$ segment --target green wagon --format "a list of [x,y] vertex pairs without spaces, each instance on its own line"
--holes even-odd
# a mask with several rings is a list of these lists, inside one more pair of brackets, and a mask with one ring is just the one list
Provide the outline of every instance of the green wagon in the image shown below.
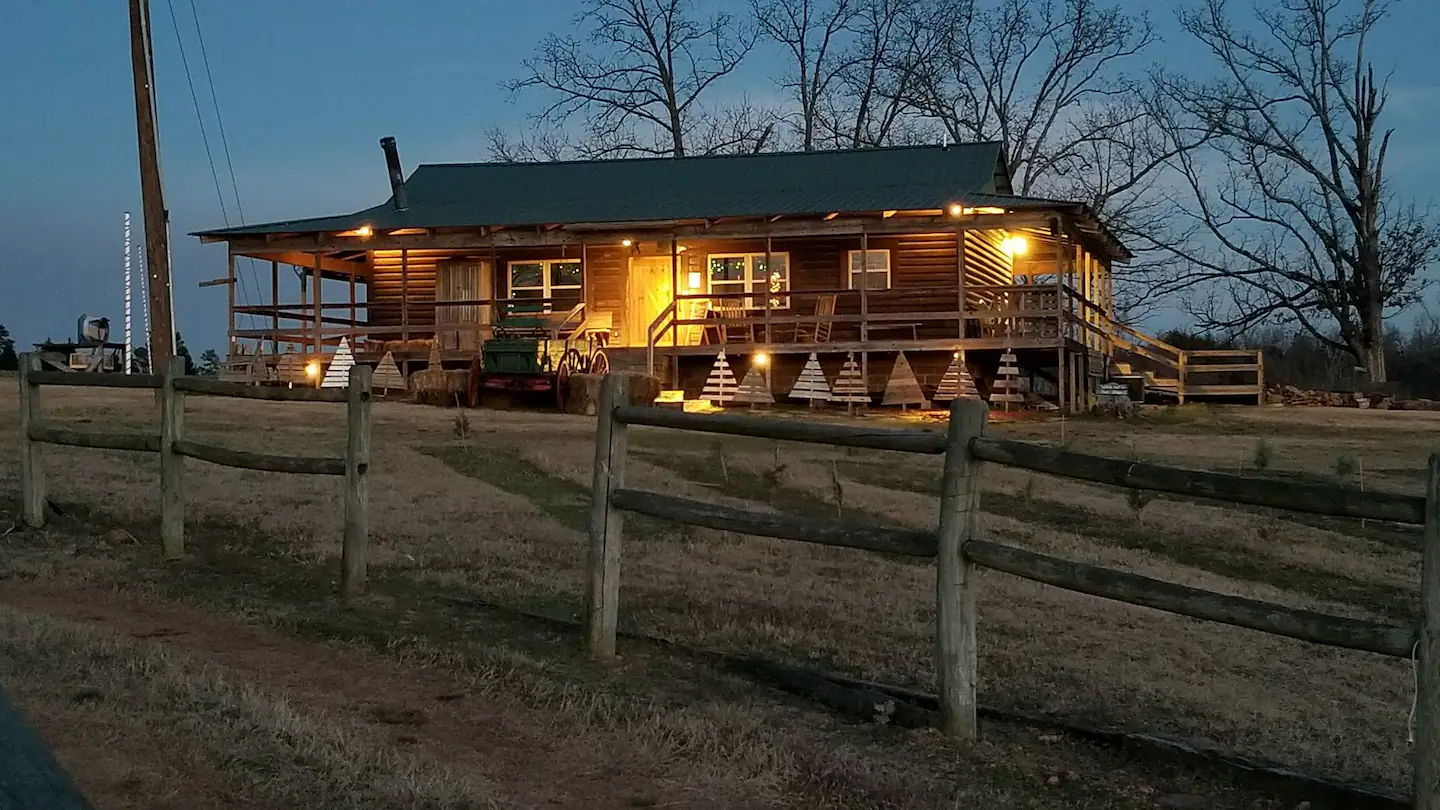
[[578,373],[605,374],[608,370],[608,360],[604,351],[610,325],[599,318],[582,318],[584,305],[578,305],[570,311],[561,313],[511,311],[494,326],[494,336],[484,341],[472,377],[471,401],[477,405],[486,392],[500,392],[537,394],[552,393],[556,406],[564,410],[569,376]]

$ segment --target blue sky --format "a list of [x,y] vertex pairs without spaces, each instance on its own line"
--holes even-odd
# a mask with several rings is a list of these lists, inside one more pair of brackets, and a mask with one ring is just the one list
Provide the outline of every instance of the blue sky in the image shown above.
[[[248,222],[346,212],[381,202],[389,194],[378,138],[396,135],[407,173],[418,163],[486,159],[485,131],[520,124],[527,108],[508,102],[496,83],[511,76],[545,33],[570,29],[580,0],[410,0],[404,4],[374,0],[248,0],[242,3],[196,0]],[[85,0],[6,0],[0,7],[0,269],[0,318],[21,344],[68,335],[80,313],[110,316],[117,337],[123,312],[121,213],[135,212],[135,243],[143,242],[125,2]],[[193,351],[223,347],[225,292],[221,287],[199,289],[196,283],[224,275],[224,248],[202,247],[188,232],[224,224],[180,59],[168,0],[152,0],[163,167],[171,218],[177,324]],[[1434,55],[1418,32],[1440,31],[1440,2],[1404,0],[1371,49],[1380,70],[1394,69],[1389,123],[1397,129],[1390,165],[1399,193],[1439,203],[1440,158],[1433,146],[1440,123],[1440,83]],[[1188,44],[1175,35],[1171,10],[1164,4],[1125,0],[1136,8],[1149,8],[1168,44],[1155,52],[1172,69],[1198,63]],[[773,54],[759,53],[731,89],[761,96],[775,91],[765,77],[778,62]],[[188,0],[173,0],[193,73],[204,82]],[[201,104],[211,122],[207,89],[200,85]],[[218,136],[211,124],[210,135],[219,160]]]

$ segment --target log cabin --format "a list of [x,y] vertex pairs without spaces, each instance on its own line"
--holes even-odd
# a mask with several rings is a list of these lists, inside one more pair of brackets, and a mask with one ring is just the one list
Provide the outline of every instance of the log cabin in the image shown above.
[[[785,396],[812,352],[832,380],[847,358],[857,359],[869,390],[881,392],[902,351],[924,391],[931,394],[948,367],[960,358],[983,396],[1037,406],[1081,410],[1093,404],[1100,381],[1119,377],[1163,396],[1259,397],[1261,386],[1258,356],[1213,366],[1247,378],[1224,386],[1189,378],[1199,366],[1236,357],[1195,357],[1116,320],[1111,269],[1133,255],[1086,203],[1016,195],[1000,143],[974,143],[836,151],[531,163],[423,164],[406,178],[393,137],[381,140],[392,192],[387,201],[354,213],[203,231],[194,236],[228,245],[229,275],[208,284],[229,286],[230,362],[277,363],[286,352],[323,356],[344,340],[359,361],[373,363],[389,352],[407,371],[423,367],[437,349],[443,365],[466,366],[513,321],[544,317],[551,337],[600,350],[609,369],[642,369],[661,378],[663,386],[695,399],[721,349],[739,376],[759,362],[777,400]],[[269,302],[237,303],[236,260],[254,260],[269,271]],[[300,277],[300,302],[282,302],[280,278],[287,265]],[[1003,356],[1005,368],[1019,367],[1020,392],[995,390]]]

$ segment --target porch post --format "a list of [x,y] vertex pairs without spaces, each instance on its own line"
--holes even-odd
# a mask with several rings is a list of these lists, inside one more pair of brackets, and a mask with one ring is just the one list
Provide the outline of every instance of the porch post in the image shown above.
[[323,283],[321,264],[321,254],[317,252],[314,256],[314,266],[313,270],[314,284],[314,312],[313,316],[314,330],[314,346],[316,355],[323,354],[323,323],[322,319]]
[[401,263],[400,268],[401,296],[401,338],[403,350],[401,365],[402,375],[408,379],[409,371],[409,358],[410,352],[408,323],[409,319],[408,292],[408,249],[402,248],[400,252]]
[[[764,298],[765,308],[764,312],[765,322],[764,326],[765,342],[767,347],[772,343],[771,304],[770,276],[772,272],[772,237],[767,233],[765,241],[765,261],[766,273],[764,281]],[[767,369],[767,385],[769,375]]]
[[236,328],[236,314],[235,310],[236,294],[236,277],[235,254],[227,242],[227,271],[228,307],[227,357],[234,354],[236,346],[235,332]]
[[[672,348],[678,347],[678,326],[676,322],[681,315],[678,303],[678,249],[677,236],[672,232],[670,242],[671,264],[672,315],[670,329]],[[677,388],[681,387],[679,377],[679,351],[673,351],[671,359],[671,381],[672,387]]]
[[[868,395],[869,387],[868,364],[868,351],[863,347],[868,340],[868,263],[868,232],[862,224],[861,240],[862,268],[866,271],[861,273],[862,281],[860,292],[860,307],[861,311],[860,332],[860,338],[862,343],[861,360],[861,369]],[[849,279],[849,267],[845,270]]]
[[966,240],[966,232],[962,226],[957,225],[956,231],[957,297],[958,327],[958,338],[962,340],[965,338],[965,310],[966,306],[965,279],[966,263],[965,258]]
[[278,260],[272,260],[271,265],[272,274],[271,283],[272,294],[271,343],[271,354],[276,357],[279,353],[278,345],[279,327],[279,283]]
[[349,341],[352,353],[356,351],[357,307],[357,301],[356,280],[355,271],[352,269],[350,273],[349,282],[349,301],[350,323]]
[[[679,319],[680,315],[678,303],[678,248],[676,235],[672,233],[670,243],[672,294],[672,305],[674,312],[671,321],[671,335],[672,347],[678,346],[678,327],[674,322]],[[678,370],[677,372],[677,385],[678,383]]]
[[1056,381],[1058,390],[1057,403],[1063,413],[1067,408],[1067,400],[1068,388],[1066,380],[1068,375],[1066,364],[1066,353],[1063,345],[1057,350],[1057,360]]
[[307,315],[309,298],[308,287],[309,283],[306,269],[299,265],[292,265],[298,279],[300,290],[300,307],[296,319],[300,322],[297,331],[300,337],[301,353],[307,353],[309,348]]

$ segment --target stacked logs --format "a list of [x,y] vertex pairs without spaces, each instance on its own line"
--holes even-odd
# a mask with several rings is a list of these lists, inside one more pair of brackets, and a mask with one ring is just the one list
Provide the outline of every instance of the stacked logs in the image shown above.
[[1440,410],[1440,402],[1427,399],[1397,399],[1390,394],[1378,393],[1366,394],[1362,392],[1332,392],[1302,389],[1295,386],[1268,386],[1266,398],[1269,404],[1309,407],[1339,407],[1384,410]]

